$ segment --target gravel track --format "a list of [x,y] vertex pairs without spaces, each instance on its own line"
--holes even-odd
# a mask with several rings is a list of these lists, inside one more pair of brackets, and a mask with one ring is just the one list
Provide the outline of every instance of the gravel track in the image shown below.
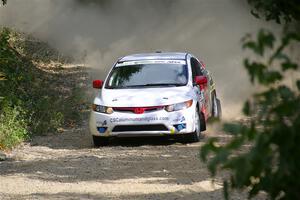
[[[0,199],[109,199],[171,199],[223,199],[221,176],[217,177],[213,185],[205,164],[199,160],[199,149],[210,136],[215,134],[224,141],[228,138],[222,133],[214,134],[215,131],[206,131],[205,136],[200,142],[191,144],[182,144],[175,141],[157,138],[114,139],[109,147],[93,148],[91,137],[88,133],[88,126],[86,121],[81,127],[68,129],[58,134],[49,134],[45,136],[36,136],[29,142],[24,143],[7,154],[8,160],[0,162]],[[232,199],[245,199],[245,193],[235,193]],[[84,73],[77,73],[79,79],[73,73],[72,77],[77,81],[84,77]],[[69,80],[61,83],[67,88],[72,86],[73,82]]]
[[161,138],[116,139],[112,141],[109,147],[93,148],[90,136],[87,132],[87,123],[80,128],[67,130],[61,134],[34,137],[31,142],[25,143],[8,154],[8,160],[0,163],[0,199],[220,199],[222,195],[221,184],[217,181],[213,185],[205,166],[199,159],[199,148],[207,138],[204,138],[201,142],[192,144],[183,144]]

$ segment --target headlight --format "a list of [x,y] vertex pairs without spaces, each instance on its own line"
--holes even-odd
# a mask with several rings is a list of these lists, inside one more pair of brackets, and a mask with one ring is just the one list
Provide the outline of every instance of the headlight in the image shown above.
[[111,107],[101,106],[103,105],[92,104],[92,107],[93,111],[97,112],[102,113],[110,114],[113,113],[113,109]]
[[171,112],[180,110],[185,109],[191,107],[191,106],[193,102],[193,100],[188,100],[190,101],[187,101],[180,103],[175,104],[166,106],[165,109],[166,111]]

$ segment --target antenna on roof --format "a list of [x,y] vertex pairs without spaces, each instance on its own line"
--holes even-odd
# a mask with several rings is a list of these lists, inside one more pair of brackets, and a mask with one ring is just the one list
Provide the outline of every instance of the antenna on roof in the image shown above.
[[158,50],[160,51],[155,51],[155,53],[162,53],[162,51]]

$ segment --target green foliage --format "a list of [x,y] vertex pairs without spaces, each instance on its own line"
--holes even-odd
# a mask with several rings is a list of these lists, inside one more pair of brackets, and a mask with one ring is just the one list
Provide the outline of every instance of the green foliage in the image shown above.
[[[23,98],[27,98],[28,94],[26,96],[26,88],[21,84],[26,78],[28,82],[32,80],[31,75],[23,72],[20,66],[22,62],[21,58],[18,54],[14,49],[10,47],[9,41],[10,37],[10,31],[4,28],[0,34],[0,73],[2,77],[0,81],[0,148],[11,148],[15,145],[27,138],[28,132],[28,123],[31,122],[27,119],[30,113],[28,108],[25,108],[27,102],[23,102]],[[28,74],[30,76],[25,76]]]
[[249,4],[253,6],[254,10],[250,11],[255,17],[260,18],[262,14],[268,22],[270,20],[275,20],[277,23],[281,23],[282,19],[286,22],[290,22],[291,20],[295,20],[299,21],[300,19],[300,11],[299,0],[248,0]]
[[0,115],[0,149],[5,149],[14,147],[16,145],[24,140],[28,136],[27,125],[27,120],[24,119],[26,115],[23,110],[19,107],[12,108],[12,107],[7,105],[3,105],[2,108]]
[[26,50],[22,56],[14,45],[18,40],[18,38],[12,38],[18,35],[8,29],[4,28],[0,33],[0,111],[1,115],[0,124],[0,147],[5,148],[10,148],[22,141],[29,135],[38,134],[43,134],[51,131],[55,131],[60,127],[67,123],[73,123],[80,119],[80,114],[76,106],[81,103],[82,92],[80,88],[76,88],[71,91],[69,96],[64,96],[58,88],[62,87],[58,76],[46,72],[40,69],[31,62],[32,57],[28,55],[31,53]]
[[248,34],[241,40],[244,41],[243,48],[250,48],[257,54],[261,56],[263,56],[265,51],[265,48],[269,48],[272,49],[274,45],[275,39],[274,35],[270,32],[263,29],[261,29],[258,34],[257,37],[257,43],[251,40],[251,36],[252,35]]
[[[263,86],[261,92],[257,92],[252,99],[247,101],[244,105],[243,112],[247,117],[248,121],[243,122],[228,123],[224,124],[224,129],[227,133],[232,135],[232,139],[227,143],[223,145],[219,144],[216,138],[210,139],[201,149],[201,159],[207,163],[213,177],[219,169],[227,170],[229,177],[224,180],[224,195],[225,199],[229,198],[230,190],[235,189],[247,189],[250,199],[262,191],[266,192],[269,199],[300,199],[300,171],[300,144],[300,78],[299,76],[293,81],[290,76],[291,72],[298,73],[298,63],[291,58],[288,52],[291,45],[299,45],[300,41],[300,35],[299,31],[290,31],[297,29],[285,28],[285,31],[280,40],[276,40],[276,37],[269,31],[261,29],[257,35],[256,39],[252,39],[251,35],[247,35],[243,39],[243,48],[250,50],[259,57],[253,61],[247,58],[244,61],[244,65],[250,77],[251,83]],[[295,1],[290,1],[270,0],[266,1],[258,0],[249,0],[256,10],[265,16],[269,20],[274,20],[280,23],[281,17],[287,22],[293,19],[298,21],[300,4]],[[286,84],[288,79],[293,84]],[[257,16],[260,16],[253,11],[252,13]],[[288,9],[292,5],[296,7]]]
[[[265,91],[256,94],[253,100],[245,103],[243,111],[250,119],[248,123],[228,123],[224,125],[224,130],[233,136],[232,140],[227,144],[220,146],[215,138],[209,140],[207,144],[202,147],[201,152],[201,156],[202,160],[206,161],[211,152],[214,156],[208,160],[208,167],[214,177],[218,168],[230,170],[230,179],[224,182],[224,190],[225,198],[228,199],[228,188],[248,188],[250,198],[258,194],[259,191],[264,191],[268,193],[270,199],[300,199],[300,194],[299,190],[300,186],[300,174],[299,170],[300,166],[300,133],[300,80],[295,80],[294,84],[297,85],[298,90],[292,90],[290,86],[286,85],[279,80],[289,78],[285,72],[288,70],[296,70],[299,66],[290,60],[284,53],[285,47],[288,47],[289,43],[298,40],[297,38],[288,36],[294,34],[287,34],[282,40],[280,45],[273,52],[268,61],[269,65],[274,63],[282,67],[277,70],[270,70],[271,66],[261,62],[255,61],[251,62],[246,58],[245,65],[253,83],[255,81],[268,87]],[[262,42],[258,40],[245,41],[245,47],[262,56],[256,47]],[[242,147],[246,144],[250,145],[249,150]],[[265,45],[269,46],[268,41]],[[254,44],[249,46],[250,42]]]
[[[224,195],[225,199],[229,199],[230,189],[247,189],[250,198],[256,195],[261,191],[266,192],[269,199],[300,199],[300,171],[299,173],[300,164],[300,79],[299,75],[294,81],[287,72],[294,72],[299,74],[298,67],[299,60],[295,61],[289,57],[288,49],[290,46],[300,42],[300,33],[296,30],[300,20],[300,4],[298,0],[248,0],[249,4],[254,8],[251,12],[254,16],[259,18],[263,15],[266,20],[273,20],[278,23],[285,22],[284,32],[280,41],[276,41],[276,37],[270,31],[264,30],[260,30],[255,40],[248,34],[242,40],[244,49],[249,49],[260,58],[255,60],[245,59],[244,65],[250,77],[251,83],[263,86],[263,91],[256,94],[244,104],[243,112],[247,117],[248,121],[243,122],[228,123],[224,124],[224,129],[227,133],[232,135],[232,139],[227,143],[223,145],[219,144],[216,138],[210,139],[201,149],[201,159],[208,163],[208,168],[214,177],[218,170],[222,169],[228,172],[229,177],[224,180]],[[288,85],[286,80],[291,80],[292,85]],[[293,27],[289,26],[293,20]],[[299,48],[295,51],[299,53]]]

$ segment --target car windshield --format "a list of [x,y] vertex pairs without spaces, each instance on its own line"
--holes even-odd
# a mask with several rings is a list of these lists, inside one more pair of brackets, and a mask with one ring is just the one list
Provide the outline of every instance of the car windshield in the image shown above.
[[187,84],[188,76],[187,70],[187,66],[184,64],[157,63],[156,63],[150,64],[141,64],[122,66],[118,66],[113,69],[109,76],[106,84],[106,88],[111,89],[133,88],[154,87],[166,87],[183,86]]

